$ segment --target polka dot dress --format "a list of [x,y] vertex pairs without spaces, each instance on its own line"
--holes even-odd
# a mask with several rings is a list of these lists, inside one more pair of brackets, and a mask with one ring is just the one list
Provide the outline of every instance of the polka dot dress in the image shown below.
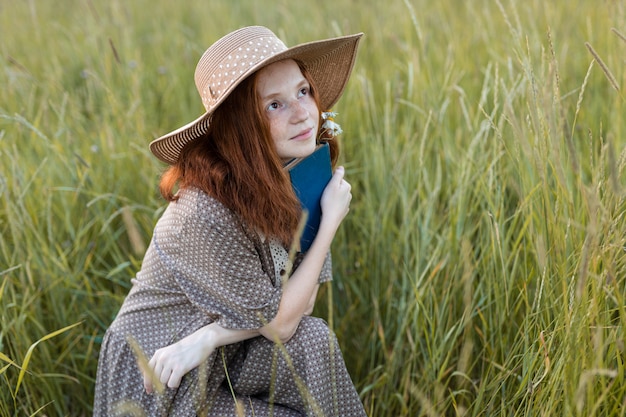
[[[166,388],[162,394],[147,394],[143,387],[143,379],[129,341],[134,339],[148,359],[159,348],[172,344],[214,321],[231,330],[260,328],[276,316],[282,292],[281,273],[286,268],[287,252],[281,246],[263,239],[243,226],[233,214],[216,200],[195,189],[181,190],[179,201],[170,204],[157,224],[142,266],[117,316],[105,334],[100,351],[93,416],[126,416],[143,414],[149,416],[364,416],[365,412],[347,371],[336,339],[322,319],[305,316],[294,335],[285,345],[276,345],[262,336],[220,348],[203,364],[186,375],[177,389]],[[330,255],[320,275],[320,283],[331,279]]]

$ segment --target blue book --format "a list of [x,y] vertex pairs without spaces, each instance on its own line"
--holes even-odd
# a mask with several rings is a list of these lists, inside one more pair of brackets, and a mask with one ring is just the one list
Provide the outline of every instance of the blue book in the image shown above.
[[307,211],[308,217],[300,241],[300,250],[305,253],[309,248],[316,235],[319,228],[321,217],[321,209],[320,202],[322,194],[326,186],[329,182],[332,176],[332,171],[330,155],[330,151],[328,143],[323,143],[317,147],[315,151],[310,155],[304,158],[297,158],[289,162],[285,167],[289,172],[292,185],[296,195],[300,200],[303,211]]

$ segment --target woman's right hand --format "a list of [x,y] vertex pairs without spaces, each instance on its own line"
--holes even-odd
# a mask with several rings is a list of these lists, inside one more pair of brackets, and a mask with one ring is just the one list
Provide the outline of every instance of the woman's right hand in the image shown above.
[[142,369],[145,392],[151,393],[154,389],[154,378],[170,388],[178,388],[184,375],[204,362],[219,347],[235,343],[255,337],[260,334],[258,329],[226,329],[214,322],[201,328],[177,342],[173,344],[157,350],[147,364],[148,369]]
[[336,230],[349,211],[350,202],[352,198],[351,190],[351,186],[344,178],[345,170],[343,166],[339,166],[335,171],[333,176],[323,192],[321,199],[322,219],[322,223],[329,222]]
[[143,371],[144,387],[147,393],[153,392],[153,378],[160,380],[160,382],[170,388],[178,388],[184,375],[201,364],[215,351],[216,347],[211,332],[214,328],[210,325],[207,325],[188,336],[173,344],[157,350],[148,363],[149,370]]

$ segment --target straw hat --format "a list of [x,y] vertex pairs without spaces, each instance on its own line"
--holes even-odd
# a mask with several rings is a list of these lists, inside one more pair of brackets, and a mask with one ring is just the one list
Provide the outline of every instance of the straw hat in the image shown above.
[[151,142],[149,148],[158,159],[169,164],[175,164],[182,149],[190,141],[202,135],[208,131],[211,115],[215,110],[242,81],[256,71],[272,63],[286,59],[296,59],[303,64],[313,79],[319,93],[321,110],[329,110],[340,97],[350,76],[355,60],[357,48],[362,33],[305,43],[289,48],[269,29],[259,26],[253,26],[239,29],[224,36],[207,49],[200,59],[195,72],[195,83],[206,111],[203,115],[190,123]]

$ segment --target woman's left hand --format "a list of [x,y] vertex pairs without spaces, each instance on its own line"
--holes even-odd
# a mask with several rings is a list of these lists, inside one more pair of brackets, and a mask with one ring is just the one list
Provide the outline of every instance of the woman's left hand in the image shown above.
[[157,379],[169,388],[178,388],[184,375],[204,362],[216,349],[211,336],[211,327],[209,325],[201,328],[192,334],[171,345],[157,350],[148,363],[148,371],[143,371],[144,387],[147,393],[153,392],[153,378]]

